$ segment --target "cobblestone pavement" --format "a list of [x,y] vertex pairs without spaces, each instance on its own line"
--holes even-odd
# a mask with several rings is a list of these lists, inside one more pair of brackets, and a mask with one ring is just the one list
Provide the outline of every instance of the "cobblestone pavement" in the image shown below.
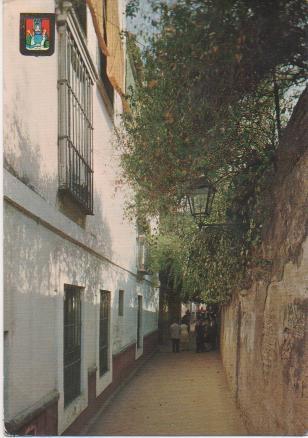
[[177,354],[170,352],[170,348],[165,347],[152,357],[135,375],[124,388],[120,390],[107,407],[92,419],[87,428],[86,435],[96,436],[109,435],[247,435],[238,410],[228,388],[221,361],[218,352],[201,353],[197,354],[193,351],[183,351]]

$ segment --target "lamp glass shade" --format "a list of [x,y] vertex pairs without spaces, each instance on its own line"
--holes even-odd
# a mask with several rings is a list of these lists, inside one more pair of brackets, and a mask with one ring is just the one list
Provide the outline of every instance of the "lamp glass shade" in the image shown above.
[[190,189],[190,192],[187,196],[188,202],[190,207],[190,211],[193,216],[200,227],[204,224],[206,218],[210,213],[215,193],[214,187],[203,177]]

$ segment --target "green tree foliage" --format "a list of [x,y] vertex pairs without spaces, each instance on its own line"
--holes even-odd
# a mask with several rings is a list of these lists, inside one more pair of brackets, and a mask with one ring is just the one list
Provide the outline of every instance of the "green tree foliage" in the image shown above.
[[[153,1],[153,12],[161,18],[151,24],[157,29],[150,37],[142,54],[143,75],[129,95],[131,110],[123,119],[124,132],[119,137],[122,150],[122,164],[128,179],[137,192],[135,207],[145,215],[158,215],[162,218],[184,215],[179,212],[187,188],[196,177],[204,174],[213,182],[220,183],[210,221],[241,223],[241,227],[222,230],[212,227],[197,236],[193,224],[181,228],[163,225],[157,248],[153,253],[161,264],[173,261],[176,280],[180,278],[184,293],[201,294],[214,301],[231,294],[233,288],[245,275],[255,246],[260,240],[260,234],[268,209],[265,193],[274,171],[277,140],[277,119],[283,125],[289,104],[286,96],[305,80],[305,61],[306,3],[302,0],[180,0],[169,3]],[[138,5],[135,1],[128,4],[128,12],[133,15]]]

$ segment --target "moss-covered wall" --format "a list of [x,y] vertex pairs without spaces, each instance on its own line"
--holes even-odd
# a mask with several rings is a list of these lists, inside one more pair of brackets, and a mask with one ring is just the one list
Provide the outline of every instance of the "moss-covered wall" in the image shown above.
[[277,155],[277,169],[275,182],[266,195],[272,198],[272,215],[264,230],[262,247],[258,251],[258,257],[266,262],[267,268],[253,268],[251,274],[252,282],[248,289],[236,291],[230,303],[223,308],[222,315],[221,349],[223,361],[230,386],[244,415],[249,433],[259,435],[291,435],[304,434],[308,429],[308,393],[307,386],[308,364],[308,257],[307,221],[308,215],[308,95],[307,90],[301,98],[284,133]]

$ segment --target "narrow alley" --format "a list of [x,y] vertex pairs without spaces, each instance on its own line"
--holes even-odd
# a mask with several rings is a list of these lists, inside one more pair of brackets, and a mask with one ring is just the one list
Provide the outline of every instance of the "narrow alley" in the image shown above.
[[182,351],[178,354],[170,353],[170,346],[163,346],[135,375],[116,395],[103,411],[99,412],[86,426],[81,432],[82,435],[207,435],[246,435],[247,433],[233,398],[228,388],[219,353],[215,352],[196,354],[193,348],[188,351]]
[[308,163],[307,0],[213,0],[4,0],[3,5],[3,178],[3,357],[2,364],[3,406],[0,436],[64,437],[85,436],[308,436],[308,234]]

